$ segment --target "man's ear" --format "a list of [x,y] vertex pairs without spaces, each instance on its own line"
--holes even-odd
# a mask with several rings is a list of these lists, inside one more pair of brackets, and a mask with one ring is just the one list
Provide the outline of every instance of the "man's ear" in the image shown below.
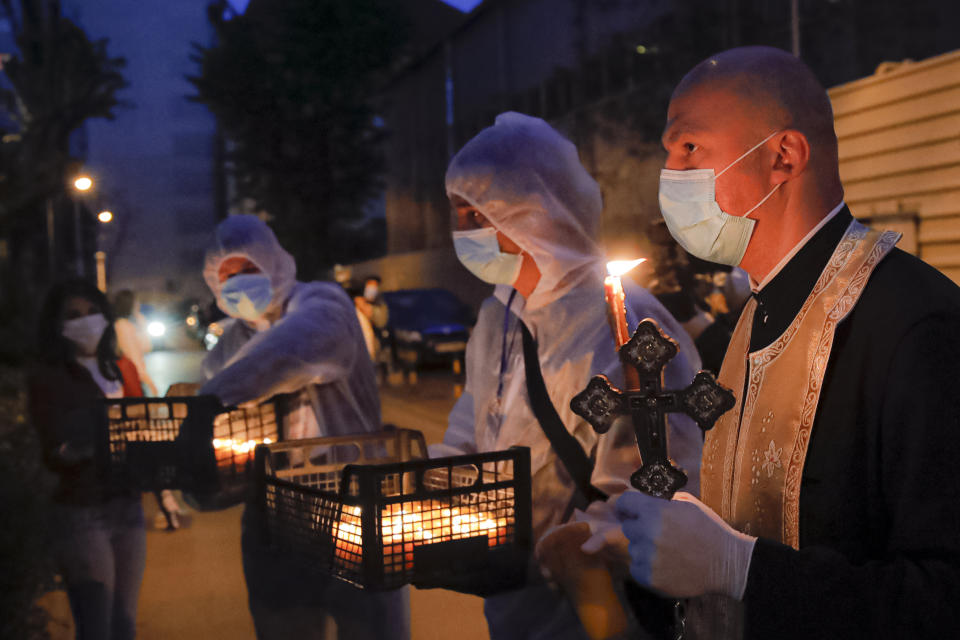
[[775,149],[777,155],[773,167],[771,177],[773,183],[780,184],[794,179],[801,175],[807,168],[810,160],[810,145],[805,135],[795,129],[786,129],[771,140],[777,145]]

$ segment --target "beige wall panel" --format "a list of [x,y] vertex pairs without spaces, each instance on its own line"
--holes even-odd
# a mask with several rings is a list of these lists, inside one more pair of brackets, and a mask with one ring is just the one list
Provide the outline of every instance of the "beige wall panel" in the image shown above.
[[930,170],[907,174],[887,177],[844,184],[847,201],[851,204],[869,200],[894,199],[960,188],[960,166],[952,166],[946,168]]
[[921,243],[960,241],[960,215],[954,216],[921,220],[919,224],[919,238]]
[[898,212],[917,213],[920,217],[925,219],[948,216],[960,215],[960,184],[954,189],[934,194],[921,194],[902,198],[862,200],[856,201],[851,199],[849,192],[845,199],[856,217],[870,217],[880,215],[890,215]]
[[951,267],[956,267],[960,268],[960,243],[953,242],[949,243],[925,244],[921,246],[920,257],[929,264],[938,268]]
[[960,138],[960,104],[956,112],[935,118],[866,134],[839,139],[839,156],[841,163],[880,153],[913,148],[932,142],[942,141],[944,137],[954,135]]
[[889,217],[866,220],[871,228],[878,230],[888,230],[900,233],[901,237],[897,244],[899,248],[912,254],[917,255],[919,250],[916,219],[912,217]]
[[925,94],[912,99],[874,108],[851,116],[835,119],[835,128],[839,139],[930,118],[954,113],[960,110],[960,85],[956,87],[930,94]]
[[879,76],[872,76],[832,88],[829,92],[835,115],[839,117],[868,108],[908,98],[934,90],[955,86],[960,82],[960,53],[954,52],[916,63],[907,64],[896,70]]
[[890,152],[840,163],[840,176],[845,185],[856,181],[931,169],[960,163],[960,134],[957,137],[937,143],[909,149]]

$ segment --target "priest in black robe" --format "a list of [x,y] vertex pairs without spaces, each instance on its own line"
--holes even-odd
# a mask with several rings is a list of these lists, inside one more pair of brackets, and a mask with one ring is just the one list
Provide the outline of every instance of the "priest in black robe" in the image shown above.
[[[734,638],[945,638],[960,634],[960,288],[933,268],[895,246],[899,234],[868,229],[855,220],[843,199],[832,114],[826,92],[801,61],[779,50],[751,46],[723,52],[694,67],[673,93],[663,140],[668,156],[661,184],[661,207],[670,231],[687,250],[706,259],[740,265],[751,275],[754,293],[741,317],[722,366],[720,381],[735,392],[737,403],[706,436],[701,474],[701,501],[680,492],[669,502],[630,491],[616,505],[629,546],[631,575],[639,582],[688,603],[688,636]],[[695,183],[713,182],[709,203]]]

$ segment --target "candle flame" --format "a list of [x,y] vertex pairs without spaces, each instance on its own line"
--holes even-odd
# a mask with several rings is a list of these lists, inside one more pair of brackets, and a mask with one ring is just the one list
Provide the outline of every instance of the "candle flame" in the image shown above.
[[258,444],[271,444],[271,438],[265,438],[262,440],[255,440],[253,439],[245,441],[232,439],[223,439],[215,438],[212,443],[215,449],[220,450],[231,450],[235,454],[240,454],[252,452]]
[[641,258],[634,260],[623,260],[611,261],[607,263],[607,270],[609,275],[614,276],[621,276],[625,274],[647,259]]
[[[412,568],[413,548],[425,544],[466,538],[487,534],[489,547],[494,547],[506,541],[511,524],[506,517],[498,517],[493,513],[478,510],[465,506],[450,506],[434,500],[382,506],[380,528],[384,554],[388,557],[387,571],[394,571]],[[362,510],[359,506],[344,505],[341,515],[333,524],[332,531],[337,557],[344,560],[355,561],[363,555],[361,518]]]

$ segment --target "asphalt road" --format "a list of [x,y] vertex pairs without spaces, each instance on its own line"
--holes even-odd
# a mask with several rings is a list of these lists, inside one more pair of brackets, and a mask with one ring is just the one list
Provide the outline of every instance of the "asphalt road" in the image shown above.
[[146,363],[148,372],[157,386],[159,395],[164,395],[171,384],[178,382],[198,382],[202,380],[201,362],[207,352],[199,350],[189,351],[155,351],[146,355]]
[[[255,638],[241,565],[240,538],[240,506],[219,511],[193,512],[190,527],[173,532],[153,528],[157,507],[152,495],[144,493],[144,507],[147,518],[147,563],[139,604],[136,636],[141,640],[199,639],[206,640],[246,640]],[[455,385],[451,373],[436,372],[429,375],[421,375],[417,383],[382,387],[381,394],[383,420],[398,426],[422,430],[429,444],[442,438],[447,415],[455,400]],[[481,599],[449,591],[411,589],[411,627],[413,640],[481,640],[488,637]],[[174,382],[195,382],[201,380],[200,363],[204,354],[200,351],[160,351],[147,355],[147,367],[161,394]],[[72,623],[64,591],[45,595],[43,602],[54,618],[49,628],[54,640],[73,638]]]

